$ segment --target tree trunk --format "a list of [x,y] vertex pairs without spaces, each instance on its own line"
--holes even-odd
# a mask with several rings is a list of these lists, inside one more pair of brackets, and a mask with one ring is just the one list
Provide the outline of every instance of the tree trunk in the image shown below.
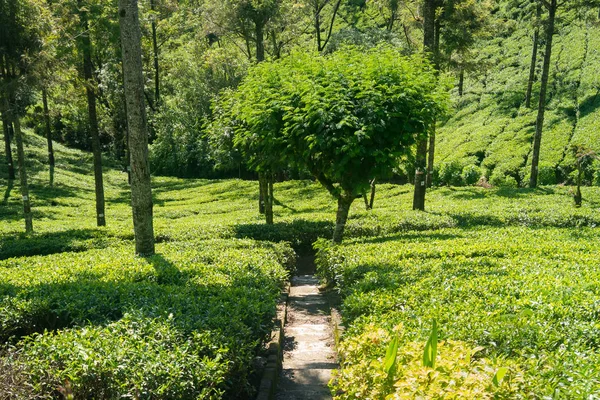
[[535,69],[537,61],[538,46],[539,38],[539,23],[541,15],[541,3],[538,1],[536,12],[536,26],[534,30],[533,43],[533,48],[531,58],[528,84],[526,94],[526,107],[530,109],[531,103],[531,99],[532,89],[535,78]]
[[350,193],[342,193],[338,198],[338,208],[336,216],[336,223],[334,231],[332,240],[334,244],[338,244],[342,242],[343,235],[349,211],[351,205],[355,197]]
[[15,171],[13,161],[11,145],[11,125],[10,121],[7,116],[7,110],[2,110],[2,121],[3,125],[4,139],[6,158],[7,165],[8,171],[8,177],[9,181],[15,180]]
[[321,27],[320,14],[321,10],[317,7],[315,10],[315,19],[314,24],[315,22],[315,27],[317,46],[317,50],[320,52],[322,48],[321,31]]
[[13,106],[5,99],[4,103],[5,107],[6,119],[10,126],[11,122],[14,128],[14,133],[17,150],[17,158],[20,182],[20,187],[23,203],[25,226],[26,233],[32,233],[33,229],[31,208],[29,194],[28,181],[25,160],[24,148],[19,116],[11,110]]
[[54,176],[55,159],[54,156],[52,139],[51,132],[51,127],[49,111],[48,107],[47,94],[47,90],[45,86],[42,86],[42,94],[43,106],[47,144],[48,154],[50,173],[50,186],[53,186]]
[[464,69],[461,65],[459,72],[459,79],[458,90],[459,96],[463,96],[464,82]]
[[81,0],[78,0],[79,12],[82,28],[81,38],[83,61],[83,69],[88,108],[89,124],[94,162],[95,192],[96,198],[96,210],[97,226],[106,226],[103,180],[102,169],[102,158],[96,107],[95,85],[92,68],[93,69],[91,56],[92,52],[91,43],[89,36],[89,29],[87,17],[87,12]]
[[581,165],[578,165],[578,169],[577,184],[576,192],[574,198],[576,207],[581,207],[582,203],[581,184],[582,177],[582,173],[583,173]]
[[256,46],[256,58],[257,62],[261,62],[265,60],[264,34],[264,24],[260,21],[255,23]]
[[123,58],[123,65],[129,139],[129,148],[131,160],[131,193],[136,253],[142,255],[152,255],[155,251],[153,224],[153,208],[149,165],[148,158],[148,130],[144,98],[144,81],[142,69],[141,36],[139,21],[137,0],[119,0],[119,20]]
[[368,211],[371,209],[369,203],[369,199],[368,201],[367,195],[365,192],[362,197],[363,197],[363,200],[365,204],[365,208],[367,212]]
[[265,214],[265,179],[263,175],[263,173],[258,173],[259,191],[259,213],[261,214]]
[[[415,175],[413,205],[413,210],[425,210],[426,179],[427,147],[427,136],[422,136],[417,142],[417,151],[415,159]],[[429,52],[432,59],[434,58],[435,42],[435,0],[424,0],[423,7],[424,51]]]
[[430,188],[432,185],[432,177],[434,166],[435,147],[436,131],[435,122],[430,129],[429,134],[428,160],[427,168],[426,183],[426,187]]
[[[152,38],[153,51],[154,73],[155,96],[154,97],[155,107],[159,107],[160,97],[160,91],[159,68],[159,53],[157,41],[157,28],[154,14],[151,24]],[[155,11],[155,0],[150,0],[151,11]]]
[[266,223],[270,225],[273,224],[273,179],[272,175],[269,175],[264,184],[265,196],[265,211]]
[[550,0],[548,24],[546,34],[546,43],[541,81],[541,85],[539,98],[538,111],[536,122],[536,129],[534,137],[529,187],[533,188],[537,187],[539,159],[544,119],[546,96],[550,64],[551,60],[552,44],[554,29],[555,18],[557,6],[557,0]]
[[374,201],[376,189],[376,178],[375,178],[370,182],[371,190],[369,204],[369,209],[373,209],[374,205]]

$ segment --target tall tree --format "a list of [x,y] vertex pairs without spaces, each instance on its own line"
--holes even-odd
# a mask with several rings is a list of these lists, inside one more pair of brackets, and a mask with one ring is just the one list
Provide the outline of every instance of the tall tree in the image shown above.
[[545,50],[543,64],[539,97],[538,110],[536,121],[536,128],[534,137],[529,187],[533,188],[537,187],[539,159],[545,111],[547,90],[552,50],[552,45],[554,32],[556,13],[558,6],[557,0],[541,0],[548,11],[548,18],[546,27],[545,44]]
[[142,255],[152,255],[155,251],[152,210],[153,208],[149,165],[148,158],[148,131],[144,95],[144,81],[142,68],[141,37],[137,0],[119,0],[119,20],[123,58],[123,65],[129,139],[129,147],[131,163],[131,192],[136,249],[136,253]]
[[97,84],[93,73],[92,52],[92,43],[90,39],[88,12],[86,5],[82,0],[77,0],[78,12],[81,30],[80,37],[80,49],[82,54],[83,68],[83,75],[87,100],[89,124],[93,156],[95,187],[96,212],[97,226],[106,226],[104,190],[102,166],[102,155],[98,123],[96,96]]
[[[427,144],[427,137],[420,137],[417,142],[415,162],[415,173],[413,203],[413,209],[424,211],[425,207],[426,182]],[[424,0],[423,7],[423,38],[424,50],[429,53],[430,57],[434,54],[435,28],[435,14],[436,4],[435,0]],[[435,124],[430,124],[430,130],[434,128]]]
[[[25,159],[25,155],[20,121],[20,117],[28,104],[28,81],[36,59],[35,55],[39,53],[41,40],[44,31],[47,27],[40,3],[25,0],[0,0],[0,105],[3,118],[3,124],[8,128],[13,127],[17,151],[17,158],[25,222],[25,229],[27,233],[33,232],[32,216]],[[36,21],[35,25],[30,23]]]

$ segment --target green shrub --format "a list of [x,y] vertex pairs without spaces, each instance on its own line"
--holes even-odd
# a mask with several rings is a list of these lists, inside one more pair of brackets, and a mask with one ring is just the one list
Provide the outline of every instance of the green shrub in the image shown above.
[[518,184],[515,178],[509,175],[505,174],[505,172],[495,169],[490,176],[489,183],[493,186],[504,188],[517,188]]
[[452,186],[459,186],[463,184],[462,174],[463,166],[459,161],[455,160],[448,162],[441,162],[439,169],[439,179],[441,184]]
[[[251,391],[248,381],[251,372],[251,361],[259,345],[270,331],[280,288],[295,260],[294,252],[286,245],[231,239],[159,244],[156,256],[145,258],[134,257],[129,246],[83,252],[10,259],[0,262],[0,339],[12,341],[23,355],[28,374],[42,396],[68,377],[77,398],[89,398],[93,392],[107,399],[139,394],[143,398],[220,398],[222,393],[246,393]],[[18,342],[22,336],[38,332],[34,336]]]
[[[385,237],[378,240],[363,238],[338,246],[320,246],[316,260],[320,275],[335,282],[342,297],[342,313],[347,330],[342,340],[342,368],[333,386],[341,398],[381,398],[390,394],[395,398],[439,398],[449,383],[462,398],[528,398],[531,393],[541,396],[554,396],[554,382],[561,382],[561,391],[568,398],[600,396],[600,389],[596,381],[600,332],[597,328],[596,310],[600,297],[593,289],[600,284],[597,243],[600,237],[595,228],[583,228],[577,231],[554,228],[484,228],[474,229],[448,229]],[[450,345],[439,349],[439,364],[432,375],[422,366],[420,357],[431,328],[431,319],[438,320],[440,341]],[[401,332],[398,368],[395,384],[386,387],[381,364],[391,332]],[[494,386],[492,378],[501,367],[509,367],[504,384]],[[472,363],[465,362],[465,356],[478,349]],[[463,381],[465,376],[473,377],[473,381]],[[560,248],[560,264],[555,260]]]
[[21,361],[25,367],[35,391],[39,393],[52,393],[67,382],[75,398],[101,398],[182,399],[186,398],[219,399],[223,397],[230,366],[225,361],[229,356],[228,341],[208,332],[195,332],[187,336],[177,328],[174,318],[150,319],[144,316],[138,317],[127,314],[119,321],[102,326],[63,330],[59,332],[33,336],[24,341]]
[[552,185],[556,184],[556,169],[554,166],[543,163],[540,163],[538,171],[538,185]]
[[467,165],[462,169],[461,178],[465,185],[471,186],[477,183],[483,175],[481,168],[475,165]]

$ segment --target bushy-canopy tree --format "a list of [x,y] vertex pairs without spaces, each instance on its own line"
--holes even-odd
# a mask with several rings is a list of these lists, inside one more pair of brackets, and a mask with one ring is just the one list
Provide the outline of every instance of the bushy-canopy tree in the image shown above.
[[448,96],[445,85],[438,83],[430,63],[422,56],[405,57],[396,49],[386,46],[367,50],[360,48],[349,48],[324,56],[313,53],[295,53],[282,60],[253,67],[233,98],[235,104],[225,116],[236,123],[231,124],[238,143],[251,144],[250,163],[260,168],[267,167],[274,168],[284,162],[302,165],[323,185],[338,202],[338,208],[333,241],[339,243],[342,238],[350,206],[356,197],[360,197],[369,187],[371,179],[393,169],[401,156],[407,154],[417,138],[422,137],[431,123],[444,111]]

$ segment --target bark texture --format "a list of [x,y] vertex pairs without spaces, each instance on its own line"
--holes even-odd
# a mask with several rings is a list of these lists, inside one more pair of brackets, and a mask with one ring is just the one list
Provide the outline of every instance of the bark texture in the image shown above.
[[129,139],[129,149],[131,161],[131,192],[136,253],[145,256],[154,254],[155,248],[153,225],[153,208],[148,157],[148,129],[144,98],[144,83],[142,69],[141,40],[137,0],[119,0],[119,19],[123,59],[123,65]]
[[44,85],[42,88],[42,95],[44,116],[45,126],[45,131],[47,142],[48,158],[49,162],[50,174],[50,186],[53,186],[54,176],[55,159],[54,155],[52,139],[50,118],[48,105],[47,94],[47,90]]
[[[160,100],[160,94],[159,59],[159,51],[157,39],[157,26],[154,16],[151,23],[152,39],[153,51],[154,73],[154,80],[155,90],[154,97],[155,107],[158,107]],[[155,0],[150,0],[151,11],[155,11]]]
[[[425,210],[426,178],[427,173],[426,169],[427,165],[427,145],[428,140],[427,136],[422,136],[417,143],[417,151],[415,161],[415,175],[413,205],[413,210]],[[435,0],[424,0],[423,7],[424,49],[428,53],[433,57],[435,45]]]
[[23,139],[18,115],[12,111],[13,105],[5,101],[5,111],[7,122],[14,127],[14,133],[17,150],[17,158],[20,183],[20,188],[22,197],[25,223],[25,229],[26,233],[33,233],[33,228],[31,208],[29,195],[27,171],[26,170]]
[[8,178],[10,181],[15,180],[15,172],[12,154],[11,143],[11,128],[12,126],[8,119],[6,110],[2,110],[2,118],[4,137],[5,152],[6,156],[6,160],[8,171]]
[[104,193],[102,167],[102,157],[97,116],[95,88],[96,87],[93,76],[92,49],[91,41],[89,35],[89,26],[87,12],[81,0],[78,1],[80,19],[82,31],[81,38],[81,42],[83,61],[83,69],[88,109],[89,123],[94,164],[95,191],[96,199],[96,210],[97,226],[106,226]]
[[538,2],[536,13],[536,26],[534,30],[533,42],[533,46],[530,64],[529,77],[528,84],[526,92],[526,107],[530,109],[531,103],[532,88],[535,80],[535,68],[537,63],[537,59],[539,36],[539,26],[538,26],[541,15],[541,3]]
[[350,193],[342,193],[338,198],[338,207],[336,217],[336,224],[334,230],[332,242],[335,244],[338,244],[342,242],[343,235],[349,212],[350,207],[355,197]]
[[533,146],[529,187],[533,188],[537,187],[539,158],[543,128],[545,109],[546,98],[552,49],[552,44],[557,6],[557,0],[550,0],[548,6],[549,15],[547,23],[546,36],[546,42],[539,98],[538,111],[536,122],[536,129],[534,137]]

